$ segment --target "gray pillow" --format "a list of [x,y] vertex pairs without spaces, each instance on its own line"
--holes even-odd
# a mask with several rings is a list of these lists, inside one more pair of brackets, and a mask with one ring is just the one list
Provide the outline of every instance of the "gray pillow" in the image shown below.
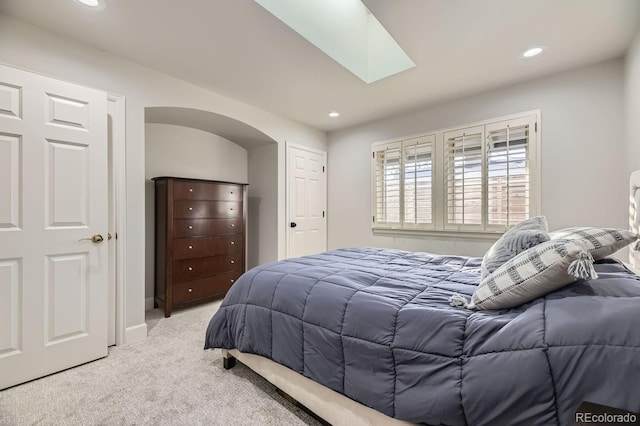
[[522,252],[539,244],[550,240],[546,218],[543,216],[537,216],[532,218],[525,220],[514,226],[505,232],[484,255],[481,267],[481,279],[485,278],[492,273],[503,264]]
[[579,279],[589,280],[597,278],[597,274],[593,266],[593,259],[580,240],[562,240],[558,239],[544,242],[517,255],[498,268],[478,285],[470,301],[462,295],[455,293],[450,299],[450,304],[454,306],[477,310],[492,309],[506,309],[516,307],[545,295]]

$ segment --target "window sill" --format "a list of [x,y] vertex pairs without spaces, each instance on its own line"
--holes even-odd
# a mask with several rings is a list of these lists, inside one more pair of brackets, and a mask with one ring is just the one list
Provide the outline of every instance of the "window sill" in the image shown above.
[[428,236],[442,238],[457,238],[483,240],[496,240],[504,233],[502,232],[480,231],[476,232],[463,231],[441,230],[406,229],[392,228],[378,228],[372,227],[372,230],[375,235],[392,235],[401,236],[405,235],[422,236]]

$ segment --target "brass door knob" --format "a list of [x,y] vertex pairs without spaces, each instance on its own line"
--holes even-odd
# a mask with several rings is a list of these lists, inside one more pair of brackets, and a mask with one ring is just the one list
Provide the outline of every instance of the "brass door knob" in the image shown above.
[[89,238],[85,238],[78,240],[81,241],[89,240],[92,241],[94,243],[100,243],[104,241],[104,240],[103,236],[99,234],[96,234]]

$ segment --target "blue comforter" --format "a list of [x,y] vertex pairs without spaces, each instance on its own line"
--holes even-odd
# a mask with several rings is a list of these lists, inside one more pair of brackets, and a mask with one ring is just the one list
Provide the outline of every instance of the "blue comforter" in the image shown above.
[[350,248],[262,265],[245,273],[230,290],[207,328],[205,348],[229,348],[264,356],[361,403],[399,419],[436,425],[563,425],[571,423],[579,402],[587,401],[640,412],[640,279],[615,260],[607,259],[595,265],[600,279],[578,282],[515,309],[496,311],[471,311],[449,306],[449,298],[453,292],[471,295],[479,282],[481,259],[374,248]]

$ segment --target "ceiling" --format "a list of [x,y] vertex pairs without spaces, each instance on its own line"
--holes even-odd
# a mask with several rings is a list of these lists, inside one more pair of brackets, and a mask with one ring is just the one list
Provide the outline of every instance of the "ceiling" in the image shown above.
[[[252,0],[105,0],[105,10],[95,11],[72,0],[0,0],[0,13],[25,21],[227,96],[325,131],[330,131],[402,113],[471,94],[588,64],[623,56],[640,26],[640,0],[364,0],[365,4],[413,60],[416,67],[368,85],[327,56]],[[527,60],[519,59],[518,54],[526,47],[539,44],[549,47],[543,55]],[[340,118],[329,118],[326,113],[333,110],[341,112]]]

